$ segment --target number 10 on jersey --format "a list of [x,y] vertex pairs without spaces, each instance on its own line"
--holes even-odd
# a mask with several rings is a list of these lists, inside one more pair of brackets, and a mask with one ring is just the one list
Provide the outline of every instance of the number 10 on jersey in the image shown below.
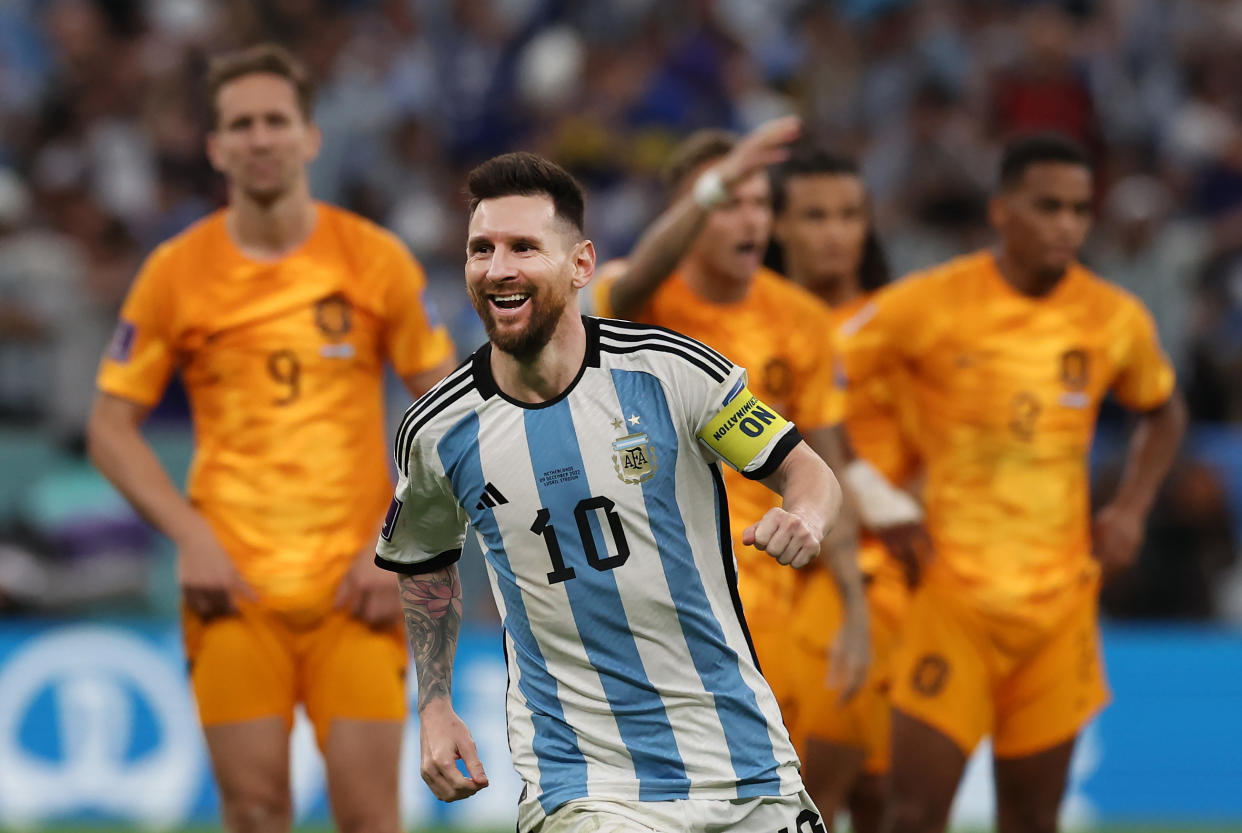
[[[596,570],[603,571],[611,570],[624,564],[629,557],[630,551],[619,514],[614,511],[616,504],[605,496],[594,496],[580,500],[573,510],[573,514],[587,563]],[[530,531],[543,537],[553,568],[546,576],[550,585],[573,579],[576,575],[574,568],[566,564],[550,509],[545,507],[538,510]],[[590,522],[592,513],[598,518],[602,510],[617,549],[617,553],[601,555]]]

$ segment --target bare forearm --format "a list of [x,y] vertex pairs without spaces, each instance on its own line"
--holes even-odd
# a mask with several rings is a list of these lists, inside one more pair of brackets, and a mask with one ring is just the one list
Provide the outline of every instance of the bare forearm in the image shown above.
[[98,406],[92,414],[88,428],[88,448],[91,462],[115,486],[142,517],[170,538],[178,538],[179,533],[202,520],[172,481],[136,425],[101,414]]
[[640,311],[674,270],[693,242],[710,213],[695,201],[692,194],[686,194],[669,207],[644,233],[627,259],[625,272],[609,286],[609,301],[613,314],[620,318],[632,318]]
[[[847,572],[858,573],[856,563],[860,537],[860,523],[858,511],[848,491],[843,488],[840,507],[836,519],[824,541],[822,556],[826,565],[836,578],[839,585],[848,579]],[[807,443],[828,465],[836,473],[856,458],[847,434],[840,424],[810,431],[805,436]],[[842,567],[841,563],[849,561],[851,567]],[[858,587],[861,591],[861,582]]]
[[804,442],[793,449],[774,475],[764,482],[783,496],[783,510],[802,518],[824,537],[837,517],[842,503],[842,492],[836,477],[820,457]]
[[1160,485],[1172,464],[1182,440],[1187,420],[1185,405],[1180,395],[1175,393],[1168,403],[1156,410],[1141,416],[1130,440],[1126,461],[1119,486],[1113,503],[1146,515],[1154,501]]
[[456,564],[437,571],[419,575],[401,575],[399,584],[408,637],[418,682],[418,710],[422,710],[427,703],[439,697],[451,698],[452,669],[460,630],[462,606],[461,586]]

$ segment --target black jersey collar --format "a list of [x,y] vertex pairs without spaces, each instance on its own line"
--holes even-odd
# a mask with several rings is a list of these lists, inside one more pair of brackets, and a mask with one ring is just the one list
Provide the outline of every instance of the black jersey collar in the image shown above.
[[475,352],[472,358],[472,370],[477,390],[484,400],[497,396],[509,403],[525,409],[540,409],[552,406],[566,398],[576,387],[584,375],[587,367],[600,367],[599,323],[597,318],[583,315],[582,318],[586,333],[586,348],[582,364],[574,378],[561,393],[549,400],[537,403],[523,402],[507,395],[498,387],[490,366],[490,356],[493,348],[489,341]]

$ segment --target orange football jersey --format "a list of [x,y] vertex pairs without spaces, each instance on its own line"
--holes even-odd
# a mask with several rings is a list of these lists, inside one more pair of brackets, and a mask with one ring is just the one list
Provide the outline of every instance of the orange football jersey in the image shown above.
[[[881,347],[878,329],[865,326],[875,311],[872,293],[865,293],[850,301],[832,309],[837,346],[846,381],[845,427],[856,454],[870,462],[893,484],[904,487],[919,470],[918,455],[909,438],[912,432],[910,409],[900,401],[900,368],[891,364],[881,368],[874,357]],[[875,537],[864,531],[859,554],[860,567],[864,574],[873,576],[881,569],[900,570],[895,561],[887,556],[883,547]]]
[[219,539],[266,605],[310,617],[325,611],[348,564],[374,539],[391,492],[382,390],[384,357],[402,376],[434,368],[453,353],[447,331],[430,320],[422,296],[426,277],[396,237],[358,216],[318,203],[314,231],[300,248],[276,262],[257,262],[244,257],[229,237],[221,210],[156,249],[144,264],[122,308],[118,330],[102,362],[96,383],[102,391],[146,405],[157,404],[174,369],[180,372],[190,400],[196,449],[188,486],[189,499],[210,522]]
[[1060,613],[1059,601],[1075,596],[1065,590],[1097,573],[1091,554],[1087,457],[1101,401],[1110,391],[1122,405],[1139,412],[1160,406],[1173,394],[1174,373],[1158,342],[1151,316],[1134,297],[1075,264],[1049,295],[1037,299],[1020,294],[1005,282],[991,253],[982,252],[956,259],[878,292],[867,328],[876,331],[878,360],[898,362],[913,396],[919,453],[926,466],[925,506],[936,555],[925,579],[963,589],[978,607],[1003,617],[1050,621]]
[[[829,307],[814,295],[767,269],[758,270],[744,300],[731,304],[712,303],[697,295],[677,273],[669,277],[634,319],[676,330],[701,341],[748,370],[749,388],[758,398],[795,423],[803,434],[839,423],[844,415],[844,392],[838,383]],[[780,498],[761,483],[747,479],[731,469],[724,471],[735,551],[739,564],[739,583],[748,616],[756,618],[787,615],[796,583],[796,573],[755,548],[741,545],[741,533],[779,503]],[[601,279],[593,288],[594,309],[600,316],[612,316],[608,297],[609,282]]]

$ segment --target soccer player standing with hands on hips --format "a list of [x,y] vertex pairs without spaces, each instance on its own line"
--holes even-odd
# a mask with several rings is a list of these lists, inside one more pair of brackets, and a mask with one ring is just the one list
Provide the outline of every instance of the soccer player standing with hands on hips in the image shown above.
[[796,759],[774,697],[756,666],[737,594],[721,460],[782,494],[785,502],[742,533],[745,542],[796,568],[816,557],[842,499],[835,477],[789,423],[749,392],[746,371],[697,341],[665,330],[580,316],[577,294],[593,277],[596,253],[583,234],[583,191],[565,171],[538,156],[520,153],[495,158],[471,172],[466,284],[490,342],[408,410],[396,439],[398,486],[378,543],[377,562],[400,573],[401,595],[418,678],[423,778],[441,800],[463,799],[488,785],[468,730],[451,709],[451,674],[462,613],[457,562],[468,522],[480,539],[504,629],[509,678],[507,717],[512,760],[525,785],[518,812],[519,831],[732,831],[826,830],[799,778]]
[[[98,377],[99,392],[88,427],[91,458],[136,509],[175,542],[190,676],[221,797],[224,826],[230,833],[284,833],[290,827],[289,734],[296,702],[304,703],[325,759],[331,804],[339,831],[398,831],[397,772],[405,712],[405,652],[396,582],[373,564],[373,540],[392,488],[386,464],[382,382],[386,357],[416,397],[452,368],[452,344],[421,303],[423,272],[395,237],[357,216],[312,200],[305,171],[319,147],[305,70],[278,46],[260,46],[213,61],[208,84],[213,119],[207,155],[228,182],[229,204],[155,250],[134,282]],[[179,493],[139,431],[146,414],[158,402],[175,368],[189,393],[197,447],[186,499]]]

